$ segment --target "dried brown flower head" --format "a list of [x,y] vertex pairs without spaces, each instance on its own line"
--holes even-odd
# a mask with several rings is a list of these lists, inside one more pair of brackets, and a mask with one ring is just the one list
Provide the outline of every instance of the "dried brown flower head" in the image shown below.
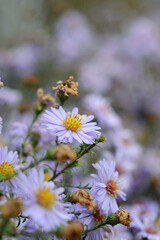
[[20,213],[22,212],[23,204],[21,200],[17,198],[13,199],[9,199],[2,207],[2,213],[3,217],[9,219],[7,218],[15,217]]
[[35,86],[39,83],[39,77],[36,75],[27,75],[29,76],[25,76],[22,80],[23,84],[30,87]]
[[69,145],[65,144],[61,144],[57,146],[56,147],[55,151],[54,156],[58,161],[58,162],[62,164],[66,162],[67,160],[71,160],[72,161],[76,159],[76,153]]
[[78,240],[80,239],[80,235],[83,230],[83,225],[77,221],[74,221],[70,222],[68,226],[64,227],[62,231],[62,236],[65,237],[66,240]]
[[93,199],[89,192],[85,189],[81,189],[76,191],[75,191],[72,196],[74,202],[78,202],[82,205],[86,205],[88,209],[88,211],[92,212],[92,210],[93,212],[97,204],[94,201],[93,203]]
[[130,222],[132,221],[131,218],[130,213],[127,211],[123,209],[121,209],[116,212],[116,216],[121,224],[122,224],[128,227],[130,226]]
[[78,86],[78,82],[74,82],[73,80],[75,78],[72,76],[70,76],[68,80],[64,81],[58,81],[57,83],[57,87],[52,87],[53,90],[57,90],[56,92],[56,96],[58,95],[59,91],[63,92],[65,96],[69,96],[70,93],[73,96],[78,96],[78,92],[77,89]]
[[35,103],[35,107],[36,111],[40,112],[44,110],[45,107],[54,106],[57,104],[54,102],[56,102],[54,97],[51,96],[51,94],[44,94],[44,90],[41,88],[40,87],[37,91],[37,99]]

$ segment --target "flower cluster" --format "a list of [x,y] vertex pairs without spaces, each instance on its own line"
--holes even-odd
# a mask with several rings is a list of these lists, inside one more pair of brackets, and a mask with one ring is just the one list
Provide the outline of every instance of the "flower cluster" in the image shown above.
[[[0,231],[0,236],[12,236],[15,234],[21,238],[28,236],[30,240],[35,236],[60,239],[64,238],[67,240],[74,239],[104,239],[115,225],[119,224],[129,226],[131,221],[130,215],[124,214],[119,208],[119,196],[122,200],[126,200],[126,195],[122,188],[116,167],[116,161],[111,153],[102,160],[92,165],[98,172],[89,176],[89,183],[85,184],[85,174],[83,179],[77,178],[78,182],[74,185],[74,179],[79,168],[87,159],[85,155],[92,152],[95,147],[105,143],[105,136],[101,134],[101,129],[94,120],[94,116],[83,113],[79,114],[79,110],[76,106],[70,111],[66,112],[64,107],[56,105],[51,107],[46,101],[54,103],[55,101],[50,94],[43,95],[43,90],[39,89],[37,104],[44,105],[40,110],[34,106],[34,115],[32,120],[29,124],[21,122],[14,122],[11,134],[11,145],[15,150],[8,150],[8,146],[0,147],[0,169],[1,209],[0,224],[5,229]],[[14,227],[11,232],[8,232],[8,227],[12,224]]]

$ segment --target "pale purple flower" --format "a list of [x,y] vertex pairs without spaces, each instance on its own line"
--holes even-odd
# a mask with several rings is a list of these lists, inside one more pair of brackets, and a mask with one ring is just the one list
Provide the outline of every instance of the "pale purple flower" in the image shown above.
[[54,54],[56,54],[56,60],[62,64],[68,66],[75,63],[78,60],[85,56],[88,51],[89,53],[89,50],[94,40],[94,36],[90,28],[90,26],[87,20],[84,15],[83,16],[80,12],[73,10],[66,10],[55,23],[54,31],[53,44]]
[[29,171],[27,176],[22,173],[19,174],[18,179],[16,185],[15,193],[17,197],[22,197],[24,204],[24,210],[23,214],[30,217],[37,226],[45,231],[54,230],[62,224],[66,224],[66,221],[71,220],[71,217],[66,212],[60,196],[64,190],[63,188],[56,188],[55,183],[51,182],[44,181],[44,173],[42,168],[38,171],[35,167]]
[[[93,213],[88,211],[86,206],[83,206],[78,203],[77,203],[75,207],[77,211],[81,213],[78,217],[78,220],[83,224],[84,228],[84,230],[90,229],[97,225],[100,222],[104,219],[104,216],[102,215],[100,215],[100,213],[98,209]],[[104,234],[105,232],[103,228],[99,228],[95,230],[88,233],[85,239],[88,240],[103,240],[104,238]],[[104,227],[107,228],[107,226]]]
[[68,112],[67,114],[61,106],[57,109],[51,107],[51,111],[46,110],[46,114],[43,114],[43,119],[44,123],[43,124],[48,130],[50,132],[54,134],[58,137],[58,141],[60,142],[69,143],[67,142],[72,143],[74,139],[81,143],[85,142],[83,143],[89,144],[94,143],[94,140],[100,135],[99,131],[100,127],[96,126],[96,122],[94,122],[88,123],[93,120],[94,116],[92,115],[89,116],[85,115],[80,115],[78,112],[78,108],[73,108],[72,112]]
[[94,113],[100,124],[105,128],[120,128],[121,126],[121,121],[119,117],[115,112],[111,106],[110,103],[109,99],[107,99],[97,94],[89,94],[85,96],[83,100],[83,104],[86,109],[92,113]]
[[115,171],[116,162],[112,159],[112,154],[108,159],[104,159],[98,163],[92,164],[94,168],[98,171],[98,174],[92,174],[90,175],[96,179],[96,181],[91,190],[91,194],[93,197],[95,202],[97,202],[100,209],[103,214],[113,213],[117,211],[118,210],[118,206],[116,200],[117,196],[123,199],[124,200],[126,200],[126,194],[122,191],[122,187],[120,182],[119,181],[118,177],[118,173],[119,172]]
[[0,105],[6,104],[10,106],[18,105],[22,99],[22,94],[17,90],[6,87],[4,87],[1,89],[0,96]]
[[17,152],[9,151],[7,146],[0,148],[0,174],[2,174],[5,178],[6,176],[6,180],[3,180],[0,184],[0,188],[6,191],[12,187],[14,186],[15,180],[15,176],[10,176],[15,174],[19,168],[18,162],[19,162],[18,156]]
[[110,135],[110,139],[111,143],[115,146],[122,152],[128,157],[134,160],[138,159],[140,156],[142,152],[142,147],[138,144],[134,138],[133,132],[128,129],[121,128],[116,131],[111,132]]

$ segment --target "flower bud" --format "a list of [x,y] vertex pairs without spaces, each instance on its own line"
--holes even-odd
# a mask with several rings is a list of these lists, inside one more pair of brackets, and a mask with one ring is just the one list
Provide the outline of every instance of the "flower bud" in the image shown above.
[[72,161],[76,159],[76,152],[72,150],[72,149],[69,145],[63,144],[61,144],[57,146],[56,147],[55,151],[54,156],[58,161],[61,164],[65,163],[67,160],[71,160]]
[[88,191],[84,189],[80,189],[80,190],[75,191],[72,196],[74,202],[78,202],[82,205],[86,205],[88,209],[88,211],[91,211],[92,212],[96,206],[97,204],[93,202],[93,198],[92,197]]
[[13,199],[9,199],[2,207],[2,213],[3,217],[8,219],[14,217],[16,217],[20,212],[21,214],[22,210],[23,204],[21,200],[17,198]]
[[121,224],[122,224],[128,227],[130,226],[130,222],[132,221],[131,218],[130,213],[127,211],[123,209],[121,209],[116,212],[116,216]]
[[62,236],[65,237],[66,240],[78,240],[80,239],[80,235],[83,230],[83,225],[77,221],[74,221],[70,222],[68,226],[64,227],[62,231]]

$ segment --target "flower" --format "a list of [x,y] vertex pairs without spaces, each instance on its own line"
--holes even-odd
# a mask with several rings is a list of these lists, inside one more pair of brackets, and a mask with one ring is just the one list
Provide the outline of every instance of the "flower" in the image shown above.
[[8,153],[8,147],[6,146],[0,148],[0,173],[4,178],[5,176],[5,180],[2,180],[4,181],[0,183],[0,188],[4,190],[5,191],[9,189],[11,185],[13,188],[13,183],[15,179],[15,177],[13,176],[17,171],[19,169],[18,162],[19,161],[17,152],[9,151]]
[[78,92],[77,88],[78,86],[78,82],[74,82],[73,80],[75,78],[72,76],[70,76],[68,80],[64,81],[58,81],[57,83],[57,87],[52,87],[53,90],[57,90],[56,92],[56,96],[58,96],[59,91],[65,92],[64,93],[65,96],[69,96],[70,93],[73,96],[78,96]]
[[44,181],[44,173],[42,168],[38,171],[35,167],[29,171],[27,176],[23,173],[19,174],[17,183],[17,187],[15,190],[15,194],[19,197],[23,197],[24,206],[24,210],[23,214],[30,217],[34,222],[39,227],[47,231],[54,230],[62,224],[66,225],[66,221],[71,220],[70,215],[65,212],[63,204],[60,199],[60,195],[65,190],[62,188],[55,188],[55,183],[51,182]]
[[97,126],[95,122],[88,123],[95,117],[92,115],[88,116],[86,115],[82,115],[78,114],[78,108],[73,108],[72,112],[68,112],[67,114],[61,106],[57,109],[51,107],[51,111],[46,110],[46,114],[43,114],[44,120],[43,126],[44,125],[51,132],[55,134],[58,138],[59,142],[61,142],[68,143],[66,142],[72,143],[75,138],[78,142],[83,143],[89,144],[94,143],[94,139],[101,134],[98,130],[101,128]]
[[117,211],[118,210],[118,206],[116,200],[117,197],[121,197],[124,200],[126,200],[126,194],[121,190],[122,188],[120,183],[118,180],[118,173],[115,169],[116,162],[112,159],[104,159],[96,164],[92,164],[94,168],[96,168],[98,172],[98,175],[94,174],[90,175],[96,179],[96,181],[94,185],[91,190],[91,195],[93,196],[93,200],[98,203],[98,205],[103,214],[113,213]]

